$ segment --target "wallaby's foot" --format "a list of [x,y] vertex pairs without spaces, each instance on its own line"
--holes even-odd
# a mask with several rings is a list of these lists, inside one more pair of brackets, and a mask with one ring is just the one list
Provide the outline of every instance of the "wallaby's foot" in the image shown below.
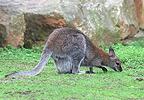
[[107,72],[107,69],[104,67],[102,67],[103,72]]
[[75,72],[70,71],[68,72],[58,72],[58,74],[85,74],[87,72],[83,71],[79,71]]
[[91,71],[87,71],[84,73],[89,74],[95,74],[95,72]]
[[85,74],[87,72],[83,71],[79,71],[78,75],[79,74]]
[[80,72],[79,67],[73,67],[72,70],[72,74],[76,74]]
[[72,72],[59,72],[58,70],[58,74],[72,74]]
[[78,71],[72,71],[72,74],[78,74],[80,72]]

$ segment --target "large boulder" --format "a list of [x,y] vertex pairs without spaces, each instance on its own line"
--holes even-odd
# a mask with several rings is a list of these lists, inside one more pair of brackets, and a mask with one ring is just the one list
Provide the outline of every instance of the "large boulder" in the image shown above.
[[[10,44],[16,47],[18,46],[22,46],[23,44],[24,35],[25,27],[25,23],[23,14],[21,14],[15,13],[10,11],[12,10],[8,10],[7,7],[4,6],[3,8],[3,6],[1,7],[0,8],[0,35],[1,33],[0,38],[0,46],[5,46],[9,44]],[[1,2],[0,4],[1,5]]]
[[46,41],[47,37],[55,28],[64,27],[69,26],[67,27],[72,27],[77,28],[83,31],[86,35],[90,37],[96,45],[103,44],[107,45],[118,41],[136,37],[142,37],[144,28],[144,11],[143,13],[144,5],[144,0],[91,0],[93,1],[85,0],[11,0],[13,1],[7,0],[0,0],[0,46],[4,46],[10,44],[16,47],[23,46],[27,48],[31,48],[33,44],[34,44],[40,41]]

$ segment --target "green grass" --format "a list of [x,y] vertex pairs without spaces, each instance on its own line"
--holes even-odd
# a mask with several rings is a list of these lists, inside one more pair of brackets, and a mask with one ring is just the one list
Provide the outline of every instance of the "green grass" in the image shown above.
[[[103,73],[102,70],[95,68],[95,70],[96,74],[84,74],[80,75],[64,74],[59,74],[57,73],[52,60],[49,61],[49,62],[40,75],[33,77],[28,77],[16,79],[4,78],[4,74],[5,75],[14,71],[27,70],[32,69],[38,62],[41,52],[42,48],[26,49],[22,48],[16,49],[9,46],[9,47],[2,49],[1,47],[0,52],[0,91],[1,89],[0,96],[0,100],[144,100],[144,48],[140,45],[135,45],[138,43],[134,43],[127,46],[122,46],[124,45],[118,44],[113,46],[117,54],[121,60],[123,67],[123,72],[115,72],[110,69],[107,73]],[[81,68],[81,70],[88,70],[85,68]],[[107,48],[106,51],[108,50]]]

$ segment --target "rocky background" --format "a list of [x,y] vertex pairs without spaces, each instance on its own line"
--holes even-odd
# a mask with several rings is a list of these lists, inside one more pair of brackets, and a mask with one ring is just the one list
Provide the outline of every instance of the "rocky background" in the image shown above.
[[77,28],[84,32],[88,36],[89,36],[96,45],[109,45],[121,41],[127,41],[136,38],[144,37],[144,0],[0,0],[0,47],[3,47],[9,44],[18,47],[24,46],[26,48],[32,48],[32,44],[38,44],[45,41],[50,33],[56,28],[63,27],[70,27]]

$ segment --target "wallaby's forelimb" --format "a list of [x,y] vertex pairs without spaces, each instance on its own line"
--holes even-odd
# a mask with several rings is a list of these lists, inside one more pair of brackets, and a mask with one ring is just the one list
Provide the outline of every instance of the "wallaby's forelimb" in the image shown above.
[[103,72],[107,72],[107,69],[104,67],[102,67]]
[[52,54],[52,53],[49,49],[45,47],[40,59],[39,63],[34,67],[36,68],[31,69],[33,70],[28,71],[14,72],[10,74],[4,76],[7,77],[12,77],[25,76],[33,76],[37,75],[42,71],[48,60]]
[[[87,74],[95,74],[94,70],[93,72],[93,67],[89,67],[89,71],[86,71]],[[100,68],[104,71],[102,72],[107,72],[107,69],[104,67],[100,66],[97,66],[95,67]]]
[[93,67],[89,67],[89,71],[86,71],[87,74],[95,74],[94,70],[93,72]]

